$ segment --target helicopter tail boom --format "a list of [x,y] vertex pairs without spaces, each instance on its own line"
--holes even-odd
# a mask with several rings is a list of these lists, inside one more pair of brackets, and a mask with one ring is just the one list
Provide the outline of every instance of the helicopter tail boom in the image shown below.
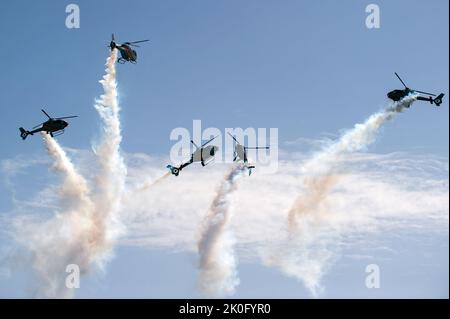
[[417,100],[426,101],[431,103],[429,104],[435,104],[436,106],[440,106],[441,102],[442,104],[442,99],[444,96],[443,92],[436,97],[435,96],[434,100],[432,96],[427,97],[423,97],[421,96],[417,97]]

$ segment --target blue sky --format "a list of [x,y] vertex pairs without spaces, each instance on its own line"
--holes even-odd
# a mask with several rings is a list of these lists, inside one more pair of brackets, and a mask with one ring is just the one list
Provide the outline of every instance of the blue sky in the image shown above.
[[[287,148],[283,143],[303,138],[316,139],[352,126],[387,104],[386,92],[402,86],[393,75],[396,70],[411,88],[447,94],[440,109],[423,102],[417,103],[384,127],[380,138],[369,150],[381,154],[395,152],[438,156],[448,160],[449,131],[448,96],[449,47],[448,42],[448,1],[289,1],[202,1],[72,1],[81,7],[81,29],[67,29],[65,7],[70,1],[0,1],[0,35],[3,51],[0,76],[1,134],[0,159],[23,158],[43,158],[46,154],[40,138],[19,139],[18,126],[31,127],[43,121],[42,106],[53,116],[80,115],[71,121],[67,133],[58,139],[63,146],[75,149],[89,149],[98,129],[99,119],[93,107],[94,100],[101,92],[99,80],[103,74],[110,36],[113,31],[118,42],[151,39],[138,49],[138,64],[117,65],[123,130],[122,149],[126,152],[166,156],[172,145],[168,135],[176,127],[191,128],[193,119],[201,119],[204,127],[275,127],[279,129],[280,148]],[[90,288],[81,291],[80,296],[95,297],[176,297],[195,296],[195,255],[184,253],[168,253],[162,250],[120,247],[104,277],[89,276]],[[298,297],[309,295],[299,284],[274,270],[252,263],[244,264],[241,269],[242,285],[236,297]],[[18,189],[31,191],[51,178],[45,166],[18,176],[15,182]],[[157,284],[137,288],[131,284],[135,278],[123,280],[129,263],[133,263],[141,271],[174,267],[174,272],[148,273],[149,281]],[[0,279],[0,297],[24,296],[24,276],[22,272],[11,279]],[[345,268],[345,259],[335,270],[336,277],[327,279],[331,284],[330,296],[348,296],[338,276],[359,267],[356,262]],[[422,281],[433,296],[448,295],[448,287],[439,287],[439,277],[446,268],[448,281],[448,253],[436,276]],[[378,3],[381,13],[381,28],[369,30],[365,25],[365,7],[370,3]],[[13,205],[8,187],[4,182],[0,187],[0,209],[7,212]],[[414,289],[392,285],[393,296],[405,293],[415,297]],[[406,254],[401,262],[417,262],[418,256]],[[442,238],[448,243],[448,230],[446,235],[430,239],[437,247]],[[259,276],[268,278],[266,287],[260,287]],[[366,290],[361,289],[361,296],[372,297]],[[275,296],[267,286],[279,289]],[[164,274],[177,274],[164,279]]]

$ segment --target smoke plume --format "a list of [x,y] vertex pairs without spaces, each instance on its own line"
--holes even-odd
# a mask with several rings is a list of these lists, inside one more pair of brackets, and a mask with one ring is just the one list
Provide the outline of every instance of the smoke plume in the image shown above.
[[160,177],[152,181],[148,182],[147,182],[143,185],[137,188],[133,193],[138,192],[146,191],[152,187],[157,185],[172,175],[170,174],[172,173],[168,172],[166,173]]
[[211,205],[207,216],[203,223],[200,239],[198,243],[198,249],[200,257],[199,268],[200,266],[199,285],[201,292],[208,296],[217,297],[232,295],[239,282],[237,271],[237,262],[234,249],[234,237],[229,228],[231,220],[230,197],[237,188],[237,181],[242,174],[244,169],[243,165],[235,165],[225,176],[217,192]]
[[117,88],[115,63],[117,58],[117,49],[112,51],[106,63],[106,74],[100,82],[104,90],[104,94],[95,102],[95,107],[102,121],[102,126],[103,130],[100,143],[94,147],[95,154],[100,165],[100,171],[96,179],[97,192],[95,200],[97,210],[103,219],[108,219],[112,220],[116,218],[124,188],[126,175],[126,167],[120,152],[120,144],[122,140],[119,113],[118,95]]
[[335,142],[317,154],[303,165],[302,171],[305,175],[303,193],[297,197],[288,214],[288,224],[290,232],[295,229],[297,220],[306,214],[315,211],[320,204],[325,200],[328,193],[339,180],[338,174],[339,162],[346,154],[358,151],[364,148],[375,141],[376,135],[382,125],[387,121],[393,118],[396,113],[402,112],[405,107],[411,105],[416,99],[417,95],[410,95],[400,102],[395,103],[391,106],[370,116],[365,122],[356,124],[354,128],[344,134]]
[[42,132],[43,139],[49,154],[53,160],[52,168],[63,176],[63,181],[61,186],[55,190],[60,200],[61,212],[57,212],[53,218],[45,222],[24,223],[20,225],[23,243],[28,246],[32,255],[32,265],[37,275],[38,281],[38,287],[35,293],[37,297],[63,298],[72,297],[72,291],[65,286],[66,268],[70,263],[78,265],[81,273],[87,272],[89,266],[102,248],[98,244],[98,234],[94,216],[94,205],[89,196],[89,189],[86,181],[76,170],[64,151],[55,140]]
[[340,234],[336,229],[330,230],[333,226],[329,221],[331,208],[326,206],[326,200],[332,190],[338,183],[341,177],[339,164],[347,154],[359,151],[375,141],[376,135],[382,125],[416,100],[416,95],[410,95],[400,102],[395,103],[391,106],[370,116],[365,122],[355,125],[354,128],[342,135],[337,141],[318,153],[303,165],[302,172],[304,176],[302,193],[296,198],[288,213],[288,234],[285,244],[277,248],[275,255],[270,259],[269,263],[278,267],[287,274],[301,280],[315,297],[321,292],[320,281],[329,266],[336,257],[337,246],[333,252],[329,248],[330,244],[339,239]]

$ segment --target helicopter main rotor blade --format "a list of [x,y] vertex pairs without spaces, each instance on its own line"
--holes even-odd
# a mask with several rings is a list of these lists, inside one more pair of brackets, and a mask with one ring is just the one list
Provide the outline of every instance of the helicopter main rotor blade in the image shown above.
[[220,135],[218,135],[214,137],[205,143],[201,145],[203,146],[200,147],[204,147],[205,146],[219,136]]
[[227,132],[237,144],[240,144],[235,137],[235,136],[232,135],[228,132]]
[[394,72],[397,77],[404,86],[406,88],[407,88],[406,84],[405,84],[398,74],[395,72]]
[[270,147],[244,147],[247,149],[270,149]]
[[141,41],[128,42],[129,44],[133,44],[138,43],[147,42],[151,40],[139,40]]
[[436,96],[436,94],[434,94],[430,93],[417,90],[414,90],[415,92],[423,94],[432,96]]
[[49,119],[53,119],[44,111],[46,110],[41,109],[41,110]]
[[79,117],[77,116],[67,116],[65,117],[59,117],[54,119],[65,119]]

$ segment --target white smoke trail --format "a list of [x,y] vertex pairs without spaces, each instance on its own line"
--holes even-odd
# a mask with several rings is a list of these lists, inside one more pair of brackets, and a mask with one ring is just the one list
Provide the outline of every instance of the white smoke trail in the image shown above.
[[101,171],[97,179],[97,183],[100,188],[101,197],[99,199],[101,206],[110,209],[101,209],[106,212],[116,211],[124,186],[126,174],[126,167],[120,152],[120,144],[122,140],[119,115],[120,108],[118,102],[115,62],[117,58],[117,50],[113,50],[106,63],[106,74],[100,82],[102,84],[104,91],[99,100],[96,100],[95,107],[103,123],[103,134],[101,138],[101,142],[95,147],[95,152],[101,167]]
[[365,122],[356,124],[354,128],[344,134],[335,142],[317,154],[303,165],[302,172],[307,176],[304,181],[305,185],[304,193],[298,197],[289,212],[288,223],[291,230],[295,225],[296,219],[302,216],[306,213],[313,211],[325,198],[329,190],[335,185],[339,178],[336,171],[340,158],[345,155],[363,149],[375,141],[376,135],[382,125],[387,121],[393,118],[396,113],[402,112],[405,107],[411,105],[416,99],[417,95],[409,95],[400,102],[395,103],[391,106],[370,116]]
[[344,155],[361,150],[375,141],[376,135],[382,125],[415,101],[417,96],[411,95],[384,110],[372,115],[363,123],[355,125],[353,129],[345,133],[334,143],[317,154],[303,165],[302,170],[304,176],[304,187],[301,194],[296,198],[288,213],[288,235],[283,247],[278,247],[275,255],[270,259],[269,263],[278,267],[285,273],[302,281],[315,297],[321,292],[320,281],[329,266],[337,256],[336,251],[332,251],[328,248],[330,244],[338,240],[339,232],[329,231],[329,227],[334,227],[327,223],[329,211],[325,204],[327,197],[332,189],[338,182],[340,178],[338,169],[340,160]]
[[96,192],[94,197],[95,207],[98,218],[105,223],[103,229],[109,231],[103,235],[111,242],[115,241],[123,230],[118,218],[118,214],[125,184],[125,180],[127,172],[123,158],[120,151],[120,146],[122,139],[119,114],[120,110],[118,102],[118,95],[116,77],[116,72],[117,48],[111,51],[111,53],[106,62],[106,74],[100,82],[103,86],[104,94],[95,102],[95,107],[102,121],[103,132],[99,144],[94,147],[95,154],[100,165],[100,171],[96,178]]
[[[165,173],[165,174],[154,180],[148,181],[143,184],[130,189],[130,188],[125,189],[122,198],[122,206],[128,206],[134,201],[136,196],[137,196],[141,193],[147,192],[148,191],[154,187],[160,184],[172,175],[170,172]],[[142,178],[142,176],[139,177]]]
[[98,244],[97,233],[97,225],[93,217],[94,206],[89,197],[89,189],[86,181],[76,170],[64,151],[55,140],[43,132],[42,135],[49,154],[53,159],[52,168],[64,176],[63,184],[57,189],[63,212],[57,213],[55,217],[43,223],[22,223],[18,225],[20,233],[18,240],[28,247],[32,255],[32,265],[38,276],[39,281],[36,293],[37,297],[63,298],[72,297],[73,291],[65,287],[66,268],[68,264],[78,264],[81,273],[87,272],[91,263],[102,249]]
[[244,171],[243,165],[235,165],[226,175],[219,188],[209,209],[209,213],[204,221],[198,246],[200,258],[199,265],[200,269],[199,278],[199,287],[202,293],[208,296],[217,297],[229,296],[233,294],[239,282],[237,271],[237,262],[234,249],[234,238],[229,228],[231,218],[230,201],[230,197],[237,188],[237,181]]
[[132,193],[141,192],[145,191],[159,184],[172,175],[170,172],[168,172],[166,173],[160,177],[152,181],[148,182],[134,190]]

